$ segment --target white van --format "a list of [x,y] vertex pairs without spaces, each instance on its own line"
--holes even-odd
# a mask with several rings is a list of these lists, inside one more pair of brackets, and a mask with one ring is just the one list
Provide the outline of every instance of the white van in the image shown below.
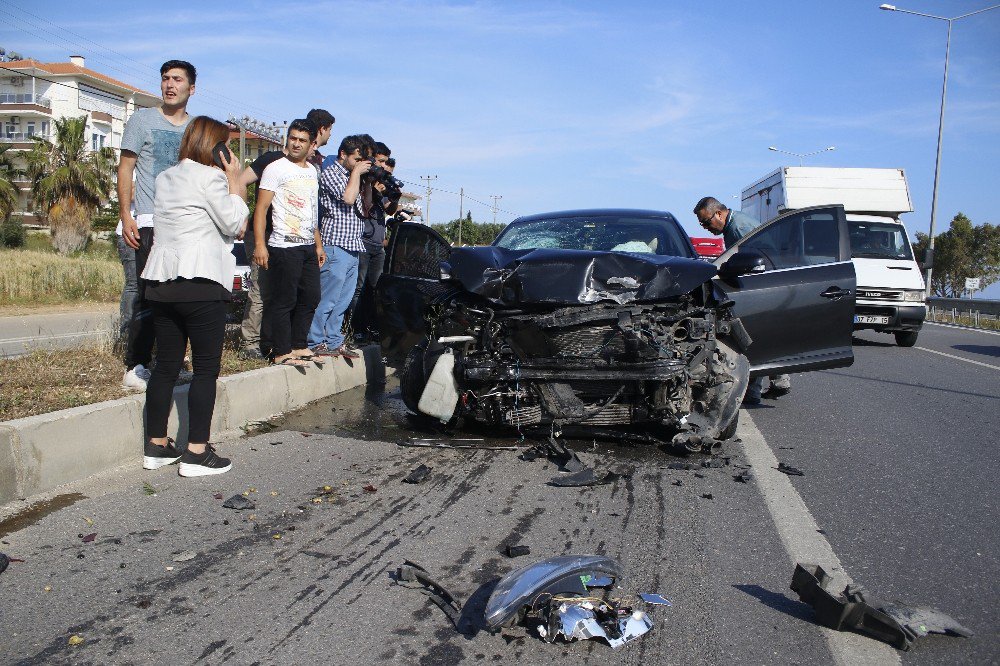
[[913,257],[910,240],[899,215],[913,210],[904,171],[900,169],[781,167],[744,189],[741,196],[743,212],[765,223],[787,211],[819,205],[840,204],[845,208],[857,281],[854,329],[870,329],[893,334],[898,345],[908,347],[915,344],[927,312],[925,286],[921,272]]

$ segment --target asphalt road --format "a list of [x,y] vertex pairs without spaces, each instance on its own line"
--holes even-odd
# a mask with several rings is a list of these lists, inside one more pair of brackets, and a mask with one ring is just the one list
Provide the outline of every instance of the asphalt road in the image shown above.
[[[996,491],[1000,336],[928,326],[913,350],[889,346],[890,337],[860,333],[853,368],[795,376],[793,394],[742,415],[738,441],[726,446],[729,467],[694,470],[668,469],[676,459],[654,449],[582,444],[582,456],[593,463],[628,465],[633,473],[606,486],[561,489],[545,483],[559,472],[546,460],[521,461],[514,451],[427,450],[397,446],[418,427],[402,413],[395,390],[344,393],[289,417],[275,431],[220,444],[237,468],[220,478],[181,480],[172,469],[119,471],[68,489],[55,501],[64,508],[38,506],[0,524],[0,549],[18,559],[0,578],[0,660],[13,663],[302,663],[321,659],[334,663],[564,662],[569,663],[991,663],[1000,659],[1000,640],[994,615],[998,568]],[[600,553],[620,558],[622,595],[655,591],[672,600],[674,606],[646,608],[656,623],[651,632],[615,652],[600,641],[548,644],[519,627],[494,636],[482,630],[481,610],[497,578],[528,561],[566,553]],[[820,629],[787,587],[795,560],[820,561],[842,582],[850,578],[883,597],[936,606],[978,632],[972,639],[929,636],[904,655],[867,638]],[[392,573],[405,558],[420,563],[464,602],[464,635],[418,590],[394,582]],[[252,515],[222,509],[220,498],[244,491],[258,504]],[[422,462],[434,469],[425,484],[403,484],[401,478]],[[511,560],[498,551],[508,541],[530,545],[531,555]],[[773,470],[778,460],[800,467],[806,476],[789,478]],[[750,464],[755,482],[735,483],[732,475]],[[474,432],[457,434],[509,445],[519,442]],[[335,492],[314,504],[315,488],[327,485]],[[196,552],[194,559],[174,562],[181,550]]]
[[118,314],[118,304],[96,305],[81,309],[75,308],[62,312],[58,312],[0,317],[0,358],[22,355],[33,349],[42,348],[71,348],[113,333],[113,326]]

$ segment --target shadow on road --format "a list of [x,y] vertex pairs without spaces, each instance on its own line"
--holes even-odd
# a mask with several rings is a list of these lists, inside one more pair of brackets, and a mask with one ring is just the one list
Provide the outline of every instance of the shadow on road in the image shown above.
[[886,343],[875,341],[865,339],[856,337],[852,337],[852,344],[855,346],[885,347],[892,347],[896,346],[894,342],[892,343]]
[[826,374],[844,377],[854,380],[862,380],[915,388],[926,389],[962,395],[985,398],[1000,399],[1000,395],[979,393],[967,391],[961,391],[933,386],[925,384],[919,384],[869,377],[865,377],[838,372],[828,371],[819,371]]
[[814,612],[809,605],[792,599],[784,594],[771,591],[758,585],[737,584],[733,587],[757,599],[763,604],[786,615],[812,623],[814,622]]
[[952,349],[969,353],[984,355],[996,358],[1000,358],[1000,346],[994,345],[979,345],[962,344],[958,345],[953,345]]

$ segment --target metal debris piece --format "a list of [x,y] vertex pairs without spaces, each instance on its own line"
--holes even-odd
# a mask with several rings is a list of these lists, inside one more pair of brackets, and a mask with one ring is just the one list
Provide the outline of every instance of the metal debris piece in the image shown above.
[[421,464],[402,480],[405,483],[414,484],[418,484],[426,480],[433,469],[424,464]]
[[751,472],[747,470],[743,470],[738,474],[733,476],[734,481],[741,483],[749,483],[753,481],[753,476]]
[[485,441],[482,439],[432,439],[410,438],[397,444],[401,446],[423,448],[460,449],[506,451],[517,451],[519,447],[513,446],[497,446],[477,444],[475,443]]
[[703,495],[702,493],[702,498],[710,500],[714,499],[714,495],[711,493],[704,493]]
[[779,462],[777,469],[778,471],[790,476],[804,476],[804,473],[800,470],[792,466]]
[[671,602],[660,594],[652,593],[640,593],[639,596],[641,600],[648,604],[655,605],[672,606]]
[[674,462],[667,465],[667,469],[676,470],[692,470],[698,467],[692,463]]
[[608,588],[614,585],[614,578],[606,576],[596,577],[588,575],[582,577],[582,581],[587,588]]
[[683,482],[679,479],[672,482],[672,485],[677,486],[682,486],[683,484]]
[[900,650],[908,650],[915,638],[935,633],[964,637],[971,637],[974,633],[949,616],[931,608],[910,606],[897,602],[885,604],[879,602],[862,587],[857,585],[848,585],[840,596],[834,596],[827,588],[833,579],[819,566],[814,564],[797,564],[792,578],[791,589],[796,592],[801,600],[814,608],[818,624],[836,630],[852,629],[870,637],[887,643]]
[[172,559],[175,562],[183,562],[188,561],[194,559],[197,555],[197,553],[193,551],[187,550],[179,553],[175,555]]
[[511,558],[522,556],[530,554],[530,548],[525,545],[508,545],[505,550],[506,555]]
[[256,508],[255,503],[240,493],[229,498],[223,503],[223,507],[236,510],[252,510]]
[[417,583],[423,586],[423,591],[446,615],[458,630],[461,615],[462,605],[445,587],[438,582],[421,566],[405,559],[403,564],[396,570],[397,581]]
[[575,473],[557,476],[550,480],[548,484],[559,487],[575,487],[601,485],[610,483],[623,476],[627,476],[632,471],[621,468],[614,470],[611,469],[598,472],[592,468],[585,468],[580,471]]
[[93,542],[96,538],[97,537],[97,533],[91,533],[82,537],[82,542],[85,543],[89,543]]

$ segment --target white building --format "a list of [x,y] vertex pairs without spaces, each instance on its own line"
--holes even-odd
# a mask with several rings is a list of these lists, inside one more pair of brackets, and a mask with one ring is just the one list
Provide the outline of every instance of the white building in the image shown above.
[[[89,147],[93,150],[103,147],[120,148],[124,125],[135,109],[160,106],[160,95],[148,92],[87,68],[83,56],[71,56],[68,63],[43,63],[32,59],[0,62],[0,143],[12,144],[16,151],[30,150],[35,136],[52,141],[53,131],[52,119],[87,115],[87,136]],[[31,184],[23,179],[18,183],[21,193],[17,213],[23,215],[26,223],[34,221],[34,217],[29,211],[28,193]]]

